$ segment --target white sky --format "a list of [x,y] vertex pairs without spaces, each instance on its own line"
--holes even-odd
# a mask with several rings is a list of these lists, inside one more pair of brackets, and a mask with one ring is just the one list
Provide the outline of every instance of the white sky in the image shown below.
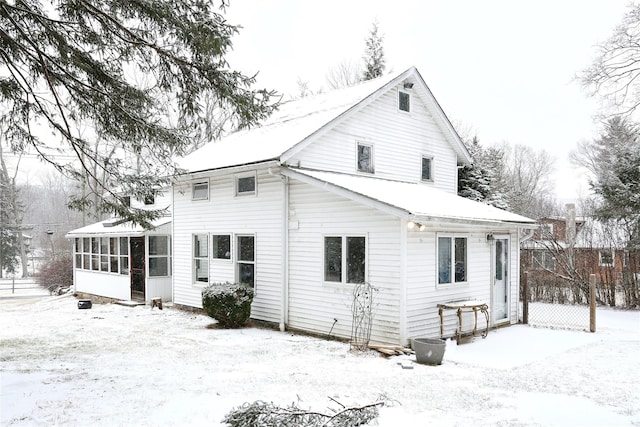
[[383,35],[388,70],[400,72],[412,65],[416,66],[445,111],[454,122],[470,127],[484,145],[506,141],[546,150],[557,158],[556,191],[560,199],[575,198],[581,190],[586,193],[586,186],[568,163],[567,154],[580,140],[593,138],[597,133],[597,123],[592,119],[597,110],[597,102],[587,97],[574,79],[575,74],[590,64],[596,53],[596,45],[608,38],[626,11],[627,0],[550,1],[468,0],[455,1],[437,0],[326,0],[319,2],[288,0],[233,0],[227,11],[228,22],[244,27],[234,39],[234,50],[229,57],[232,67],[251,74],[257,72],[259,85],[289,95],[298,94],[297,79],[308,81],[311,90],[326,87],[325,77],[328,70],[344,60],[360,60],[364,52],[366,37],[375,18]]

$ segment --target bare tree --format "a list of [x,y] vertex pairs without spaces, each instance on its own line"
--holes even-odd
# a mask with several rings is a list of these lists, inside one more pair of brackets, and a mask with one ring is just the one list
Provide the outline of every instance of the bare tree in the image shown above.
[[630,10],[625,14],[621,22],[615,29],[612,36],[599,47],[598,53],[592,64],[579,74],[578,78],[584,89],[592,96],[598,95],[602,97],[611,113],[621,115],[630,115],[634,113],[640,104],[640,3],[630,4]]
[[348,60],[343,60],[333,67],[329,69],[326,75],[326,81],[329,88],[333,90],[353,86],[361,81],[361,76],[363,72],[359,63]]
[[511,211],[528,217],[535,218],[556,214],[558,210],[554,197],[554,187],[550,177],[554,169],[555,160],[549,153],[544,150],[537,151],[530,147],[522,145],[511,145],[504,142],[500,147],[504,155],[503,171],[495,179],[505,190],[504,198]]

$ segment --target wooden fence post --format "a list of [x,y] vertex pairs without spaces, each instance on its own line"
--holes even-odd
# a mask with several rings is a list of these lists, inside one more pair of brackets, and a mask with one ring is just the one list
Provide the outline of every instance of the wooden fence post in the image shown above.
[[596,278],[595,274],[590,274],[589,279],[589,290],[590,312],[590,332],[596,332]]
[[529,300],[528,277],[528,271],[524,271],[522,279],[522,292],[523,314],[523,324],[528,324],[528,318],[529,314],[528,305]]

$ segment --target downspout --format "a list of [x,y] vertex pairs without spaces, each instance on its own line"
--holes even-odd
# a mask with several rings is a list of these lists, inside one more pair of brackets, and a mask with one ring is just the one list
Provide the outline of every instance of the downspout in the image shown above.
[[407,256],[408,250],[407,246],[408,242],[407,233],[407,221],[403,219],[399,219],[400,227],[399,233],[400,241],[400,302],[400,317],[399,322],[400,326],[399,337],[399,343],[402,347],[407,344],[407,312],[406,314],[407,306],[407,275],[406,271],[407,265]]
[[281,304],[281,309],[279,327],[280,331],[285,332],[288,321],[288,308],[289,286],[289,276],[288,271],[289,267],[289,249],[288,251],[289,236],[289,178],[281,174],[277,175],[273,172],[272,168],[268,168],[268,173],[272,176],[279,176],[282,181],[282,221],[281,225],[282,247],[282,265],[281,269],[282,281]]

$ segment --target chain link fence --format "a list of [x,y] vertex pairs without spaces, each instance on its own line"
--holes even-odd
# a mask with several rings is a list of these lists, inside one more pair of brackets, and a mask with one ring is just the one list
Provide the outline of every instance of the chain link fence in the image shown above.
[[[585,298],[581,296],[576,298],[570,288],[559,289],[557,285],[541,290],[539,286],[532,289],[528,282],[528,274],[524,273],[521,281],[520,298],[521,302],[520,321],[531,326],[558,329],[581,330],[595,332],[595,275],[590,275],[590,285]],[[558,294],[564,297],[558,298]]]

